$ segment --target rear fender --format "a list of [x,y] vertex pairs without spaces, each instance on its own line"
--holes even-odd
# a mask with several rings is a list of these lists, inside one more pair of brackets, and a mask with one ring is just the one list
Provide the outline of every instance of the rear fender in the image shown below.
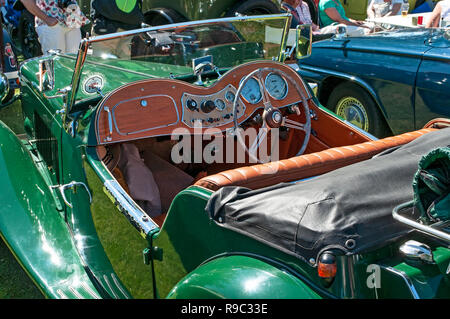
[[167,298],[180,299],[206,299],[210,298],[253,299],[271,299],[275,298],[288,299],[318,299],[323,298],[319,295],[297,277],[282,269],[255,258],[239,255],[233,255],[214,259],[198,267],[182,279],[169,293]]

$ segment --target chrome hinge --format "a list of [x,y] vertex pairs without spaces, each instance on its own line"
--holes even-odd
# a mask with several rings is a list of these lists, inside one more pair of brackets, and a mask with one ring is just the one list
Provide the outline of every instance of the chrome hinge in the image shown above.
[[150,248],[146,248],[143,250],[144,264],[146,265],[150,265],[151,260],[155,260],[162,261],[163,259],[163,249],[158,247],[154,247]]
[[83,186],[89,195],[90,203],[92,203],[92,196],[86,184],[79,182],[72,181],[70,183],[62,185],[55,185],[50,187],[53,189],[57,189],[60,191],[62,198],[64,202],[68,207],[73,208],[73,206],[67,199],[65,195],[65,190],[68,189],[72,189],[72,188],[76,190],[76,187],[79,186]]

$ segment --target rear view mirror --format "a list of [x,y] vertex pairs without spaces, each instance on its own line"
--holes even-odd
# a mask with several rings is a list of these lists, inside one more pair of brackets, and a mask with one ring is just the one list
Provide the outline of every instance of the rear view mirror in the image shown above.
[[39,90],[42,92],[50,91],[54,89],[55,85],[54,63],[53,59],[47,59],[39,61],[39,71],[38,75],[39,79]]
[[302,25],[298,25],[296,31],[296,58],[298,59],[302,59],[306,58],[310,56],[312,51],[312,29],[311,25],[307,25],[306,24]]

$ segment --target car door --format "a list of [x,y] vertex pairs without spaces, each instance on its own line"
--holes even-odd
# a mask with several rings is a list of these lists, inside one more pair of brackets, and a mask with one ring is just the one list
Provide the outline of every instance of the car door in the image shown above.
[[443,36],[430,43],[430,49],[425,53],[418,72],[417,78],[417,82],[415,90],[415,124],[416,128],[420,128],[430,120],[439,117],[450,117],[450,43],[449,36]]

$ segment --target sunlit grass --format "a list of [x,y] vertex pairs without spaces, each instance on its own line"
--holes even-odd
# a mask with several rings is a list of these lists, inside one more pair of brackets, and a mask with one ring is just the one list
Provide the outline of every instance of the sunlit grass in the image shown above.
[[3,122],[11,129],[17,134],[21,134],[24,133],[23,122],[22,109],[20,100],[19,100],[14,103],[8,106],[1,109],[0,110],[0,120]]

